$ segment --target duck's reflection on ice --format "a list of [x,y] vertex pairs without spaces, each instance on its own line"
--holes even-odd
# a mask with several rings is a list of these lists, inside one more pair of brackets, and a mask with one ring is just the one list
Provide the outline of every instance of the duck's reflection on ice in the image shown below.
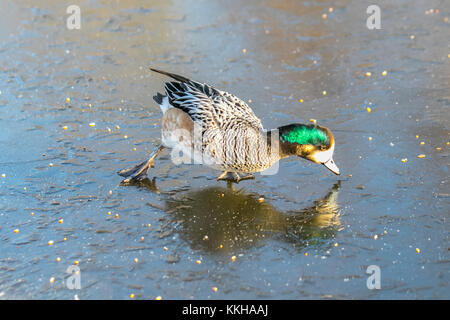
[[293,211],[280,212],[266,200],[262,202],[256,194],[248,194],[228,188],[212,187],[184,194],[181,199],[171,199],[166,201],[166,211],[177,226],[181,238],[188,242],[192,248],[215,252],[216,251],[234,251],[260,245],[262,240],[270,237],[291,243],[298,248],[332,238],[341,228],[337,198],[340,182],[337,182],[331,189],[325,197],[315,201],[313,205],[309,207]]

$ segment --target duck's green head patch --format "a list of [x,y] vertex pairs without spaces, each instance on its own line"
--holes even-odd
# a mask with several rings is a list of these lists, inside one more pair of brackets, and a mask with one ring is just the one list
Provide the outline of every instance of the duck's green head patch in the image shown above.
[[308,144],[316,146],[319,145],[326,145],[328,142],[328,138],[325,132],[319,128],[315,126],[311,125],[312,126],[306,125],[295,125],[290,128],[281,134],[281,140],[284,142],[296,143],[299,144],[304,145]]

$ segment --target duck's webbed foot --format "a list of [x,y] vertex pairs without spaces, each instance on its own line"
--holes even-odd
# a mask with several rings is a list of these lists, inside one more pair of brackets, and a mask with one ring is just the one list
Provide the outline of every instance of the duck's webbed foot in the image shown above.
[[230,172],[224,171],[217,179],[217,181],[223,180],[229,182],[233,182],[238,183],[243,180],[253,179],[255,178],[253,174],[249,174],[244,176],[240,176],[237,172]]
[[255,179],[255,176],[252,174],[248,174],[244,176],[239,176],[240,180],[239,178],[239,181],[246,180],[251,180]]
[[132,182],[142,181],[148,178],[149,170],[154,167],[154,162],[155,158],[159,155],[159,153],[165,149],[165,147],[161,145],[153,152],[149,159],[133,167],[121,170],[117,173],[121,176],[126,178],[120,184],[128,184]]

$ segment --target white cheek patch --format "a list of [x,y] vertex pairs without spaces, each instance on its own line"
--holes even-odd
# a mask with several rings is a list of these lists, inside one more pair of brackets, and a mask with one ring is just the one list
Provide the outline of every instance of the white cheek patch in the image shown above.
[[334,151],[334,144],[329,150],[323,151],[318,151],[312,156],[313,160],[314,160],[319,163],[324,163],[328,161],[328,160],[332,158]]

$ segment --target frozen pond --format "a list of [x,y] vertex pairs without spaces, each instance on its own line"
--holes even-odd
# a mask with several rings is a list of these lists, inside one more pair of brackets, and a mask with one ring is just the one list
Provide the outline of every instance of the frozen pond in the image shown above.
[[[449,181],[450,65],[450,4],[445,1],[380,1],[382,30],[369,30],[366,26],[368,2],[356,1],[316,1],[201,1],[185,0],[140,2],[136,1],[80,1],[81,29],[67,29],[66,2],[46,0],[30,5],[29,1],[0,0],[4,14],[0,22],[0,249],[0,299],[156,299],[396,299],[449,299],[449,229],[450,195]],[[313,119],[332,130],[337,144],[334,158],[342,173],[337,177],[323,167],[292,158],[281,160],[278,175],[261,175],[230,188],[215,179],[219,173],[202,166],[173,165],[167,152],[158,158],[149,183],[122,187],[116,171],[143,161],[159,142],[161,112],[151,96],[162,89],[166,77],[148,71],[149,66],[181,74],[230,92],[247,101],[266,128]],[[375,264],[381,271],[381,289],[368,290],[366,269]],[[66,285],[68,267],[77,264],[82,289],[69,290]]]

